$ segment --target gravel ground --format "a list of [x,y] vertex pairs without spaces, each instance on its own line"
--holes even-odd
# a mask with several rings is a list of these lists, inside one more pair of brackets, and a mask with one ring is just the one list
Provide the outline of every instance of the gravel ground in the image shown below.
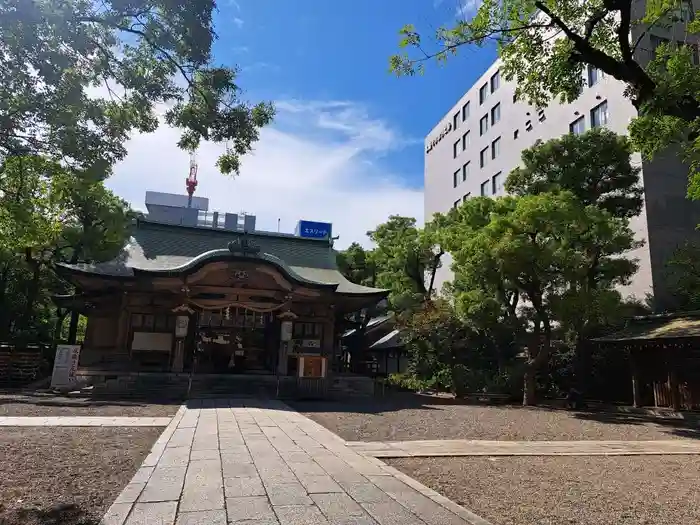
[[296,409],[347,440],[356,441],[375,441],[443,439],[524,440],[652,440],[693,437],[700,438],[700,429],[696,426],[675,427],[668,421],[652,421],[630,415],[594,413],[581,414],[564,410],[510,406],[492,406],[457,404],[446,400],[435,400],[428,397],[416,397],[394,400],[378,400],[339,402],[300,402],[292,404]]
[[70,398],[48,394],[35,393],[31,394],[0,394],[0,416],[99,416],[116,417],[123,416],[146,417],[163,417],[175,415],[180,405],[176,404],[143,403],[134,401],[102,400],[87,398]]
[[0,525],[97,525],[106,510],[137,470],[161,432],[161,428],[34,428],[4,427],[0,432]]
[[628,456],[615,457],[405,458],[386,461],[391,465],[497,525],[645,525],[700,524],[700,456]]

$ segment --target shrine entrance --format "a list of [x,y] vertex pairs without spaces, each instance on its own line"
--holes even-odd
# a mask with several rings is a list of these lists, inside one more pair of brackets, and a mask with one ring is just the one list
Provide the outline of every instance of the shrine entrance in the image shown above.
[[[262,313],[238,307],[231,307],[222,309],[206,310],[199,313],[193,351],[196,355],[196,372],[207,374],[273,374],[276,368],[279,349],[279,325],[273,313]],[[187,364],[191,367],[193,355],[191,354]]]

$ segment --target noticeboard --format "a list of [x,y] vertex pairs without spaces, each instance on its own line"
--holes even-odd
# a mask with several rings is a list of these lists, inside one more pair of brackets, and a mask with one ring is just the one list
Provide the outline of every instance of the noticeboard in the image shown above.
[[331,237],[332,230],[332,226],[330,223],[326,223],[311,221],[303,221],[299,221],[297,234],[301,237],[308,238],[323,239]]

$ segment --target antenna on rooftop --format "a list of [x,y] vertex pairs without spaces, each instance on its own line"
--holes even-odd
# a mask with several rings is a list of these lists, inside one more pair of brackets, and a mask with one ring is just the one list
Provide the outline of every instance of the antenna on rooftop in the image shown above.
[[196,150],[190,150],[190,160],[189,175],[186,181],[186,188],[188,196],[188,208],[191,208],[192,202],[192,198],[195,191],[198,183],[197,179],[197,175],[198,167],[196,157]]

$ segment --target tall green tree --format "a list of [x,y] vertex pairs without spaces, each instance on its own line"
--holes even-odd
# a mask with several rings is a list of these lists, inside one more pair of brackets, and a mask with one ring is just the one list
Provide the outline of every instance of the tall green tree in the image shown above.
[[[435,60],[442,63],[464,46],[482,46],[495,41],[502,61],[501,72],[505,79],[517,81],[516,96],[536,107],[543,107],[552,101],[571,102],[579,97],[584,83],[584,71],[589,65],[622,82],[627,86],[626,95],[639,113],[629,126],[633,146],[649,157],[674,144],[680,144],[692,165],[689,193],[694,198],[700,197],[700,143],[696,140],[700,132],[700,70],[697,66],[698,48],[692,42],[700,30],[700,20],[694,18],[692,2],[688,0],[648,0],[644,11],[639,12],[639,3],[632,0],[484,0],[473,17],[437,28],[432,45],[412,24],[401,29],[401,46],[405,51],[390,58],[390,68],[399,75],[411,75],[422,71],[426,61]],[[675,31],[671,33],[678,42],[668,42],[649,36],[656,31],[663,36],[672,25]]]
[[227,143],[226,151],[216,163],[223,173],[238,173],[241,158],[258,138],[259,129],[271,121],[274,111],[269,103],[249,104],[241,98],[237,69],[217,65],[213,60],[212,47],[216,37],[213,26],[215,0],[105,0],[98,2],[86,0],[1,0],[0,5],[0,158],[12,155],[45,156],[99,179],[108,176],[114,163],[126,155],[125,145],[132,132],[153,132],[159,125],[158,111],[165,107],[164,122],[183,131],[178,146],[192,150],[203,140]]
[[[585,292],[590,267],[588,254],[592,245],[602,246],[600,264],[612,269],[605,276],[606,289],[626,281],[636,268],[633,261],[626,260],[618,255],[633,245],[633,235],[625,220],[612,217],[609,213],[594,206],[585,206],[570,192],[561,192],[494,199],[480,198],[471,199],[450,213],[451,224],[445,232],[445,247],[454,257],[455,291],[468,297],[456,300],[473,304],[475,296],[498,303],[509,326],[519,330],[519,340],[526,350],[523,405],[535,404],[536,375],[547,362],[551,353],[554,330],[562,315],[564,305],[570,305],[575,298],[582,305]],[[624,264],[616,263],[619,258]]]
[[680,310],[700,310],[700,246],[693,243],[687,243],[677,249],[667,266],[667,272],[670,278],[670,283],[672,291],[678,302],[678,306]]
[[349,280],[354,283],[372,287],[376,285],[377,268],[373,258],[373,250],[365,250],[358,242],[353,242],[348,248],[337,253],[337,262],[340,272]]
[[367,234],[376,246],[373,253],[373,259],[377,269],[377,285],[391,290],[390,302],[394,308],[400,310],[414,306],[430,300],[434,294],[435,274],[440,266],[444,250],[441,246],[436,235],[437,224],[429,224],[424,228],[417,227],[415,218],[391,216],[387,222],[378,226]]

